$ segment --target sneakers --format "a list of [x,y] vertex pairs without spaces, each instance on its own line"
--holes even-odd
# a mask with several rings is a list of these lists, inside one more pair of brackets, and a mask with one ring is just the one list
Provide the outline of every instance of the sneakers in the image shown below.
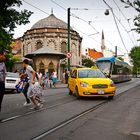
[[38,102],[37,106],[35,106],[29,109],[36,110],[41,109],[43,106],[43,104],[39,103]]
[[41,102],[39,103],[44,103],[46,101],[43,99],[39,101]]
[[39,109],[43,107],[43,104],[39,103],[38,102],[37,106]]
[[30,103],[25,102],[23,105],[24,106],[30,106],[31,105],[31,101]]

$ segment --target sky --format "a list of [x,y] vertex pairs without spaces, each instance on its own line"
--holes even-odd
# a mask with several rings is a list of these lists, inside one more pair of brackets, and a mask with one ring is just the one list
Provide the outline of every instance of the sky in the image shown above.
[[[118,54],[121,55],[126,55],[129,53],[133,46],[135,46],[140,45],[140,43],[136,40],[140,38],[140,37],[135,31],[131,31],[132,28],[134,28],[133,21],[134,17],[139,14],[132,8],[125,8],[126,5],[119,0],[105,0],[108,5],[112,8],[116,21],[116,25],[111,10],[109,10],[109,14],[108,16],[104,14],[107,8],[108,9],[110,8],[102,1],[104,0],[85,0],[87,1],[81,0],[22,0],[23,5],[19,8],[15,7],[18,11],[25,9],[26,9],[31,11],[35,13],[29,18],[30,22],[29,24],[17,26],[17,27],[14,32],[14,38],[17,38],[22,36],[26,31],[31,29],[31,28],[35,23],[41,19],[48,17],[51,13],[52,8],[53,10],[53,14],[58,18],[66,22],[67,24],[67,8],[71,8],[70,24],[73,29],[78,32],[83,39],[82,42],[82,47],[85,48],[93,48],[97,50],[97,51],[101,51],[101,38],[102,30],[104,31],[105,43],[106,47],[110,50],[115,51],[115,46],[119,47],[118,48]],[[85,10],[85,8],[87,9],[89,10]]]

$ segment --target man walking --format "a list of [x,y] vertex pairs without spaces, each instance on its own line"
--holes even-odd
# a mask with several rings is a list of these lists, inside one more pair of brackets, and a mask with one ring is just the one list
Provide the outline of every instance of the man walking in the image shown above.
[[23,66],[26,70],[26,74],[28,75],[29,79],[29,86],[27,94],[29,98],[30,96],[30,98],[34,105],[34,109],[38,109],[38,108],[42,107],[42,106],[39,101],[39,99],[37,99],[35,93],[33,91],[34,85],[35,83],[36,73],[33,68],[29,65],[29,63],[28,59],[24,59],[23,64]]
[[0,113],[1,111],[1,107],[4,94],[5,90],[5,83],[6,71],[6,67],[4,62],[6,58],[5,57],[3,52],[1,50],[0,52]]

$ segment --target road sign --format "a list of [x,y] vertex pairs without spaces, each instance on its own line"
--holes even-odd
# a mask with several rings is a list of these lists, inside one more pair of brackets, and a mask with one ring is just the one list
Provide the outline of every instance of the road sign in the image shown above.
[[67,52],[66,55],[67,58],[71,58],[72,54],[71,52]]

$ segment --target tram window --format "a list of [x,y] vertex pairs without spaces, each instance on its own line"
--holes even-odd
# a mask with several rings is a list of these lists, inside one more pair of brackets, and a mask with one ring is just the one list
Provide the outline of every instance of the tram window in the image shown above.
[[97,65],[98,67],[103,73],[108,74],[110,73],[111,62],[109,61],[100,61],[102,62],[98,62]]
[[118,74],[117,73],[117,67],[114,63],[112,73],[114,75]]
[[118,68],[117,71],[118,74],[123,74],[123,69],[122,68]]
[[124,67],[123,72],[123,74],[129,74],[130,72],[130,70],[126,67]]
[[118,65],[114,65],[113,68],[112,74],[115,75],[124,73],[123,72],[123,66]]

